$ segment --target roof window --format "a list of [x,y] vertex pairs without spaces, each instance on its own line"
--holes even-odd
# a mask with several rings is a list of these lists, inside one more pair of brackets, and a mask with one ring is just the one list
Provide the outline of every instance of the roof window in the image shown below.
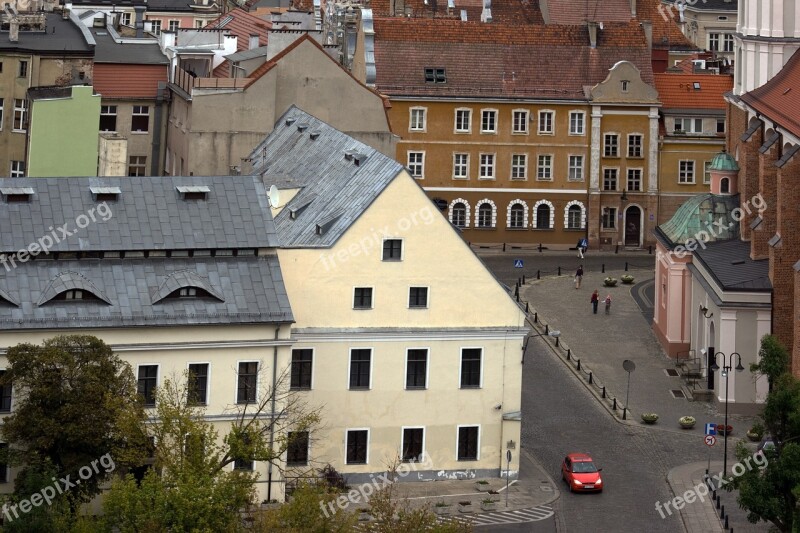
[[176,189],[183,200],[207,200],[210,190],[209,186],[176,186]]
[[30,202],[35,192],[33,188],[27,187],[4,187],[0,189],[0,193],[6,203],[25,202]]
[[96,187],[92,186],[90,189],[94,200],[98,202],[109,201],[118,201],[121,194],[121,189],[118,187]]
[[438,84],[442,83],[446,83],[446,76],[444,68],[425,68],[424,70],[426,83],[434,83]]

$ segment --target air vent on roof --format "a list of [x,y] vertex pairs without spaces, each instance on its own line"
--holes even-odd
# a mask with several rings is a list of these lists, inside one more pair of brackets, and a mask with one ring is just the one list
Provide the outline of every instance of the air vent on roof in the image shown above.
[[354,155],[354,154],[358,153],[354,150],[346,150],[344,153],[345,159],[348,160],[352,160]]
[[311,200],[297,207],[290,209],[289,212],[290,219],[295,220],[303,213],[314,200]]
[[292,125],[295,121],[296,123],[296,119],[292,117],[288,118],[287,118],[285,122],[286,125]]
[[0,188],[0,194],[2,194],[3,198],[7,203],[18,202],[30,202],[35,192],[33,188],[25,187],[6,187],[4,188]]
[[297,126],[298,131],[302,132],[306,130],[309,126],[307,123],[299,123]]
[[353,156],[355,166],[360,166],[367,160],[367,156],[366,154],[358,153],[354,153]]
[[741,265],[746,263],[744,262],[746,261],[742,260],[731,261],[731,265]]
[[108,201],[117,201],[121,193],[121,189],[118,187],[94,187],[93,185],[90,189],[94,200],[99,202]]
[[341,216],[341,213],[339,213],[326,220],[317,224],[316,227],[316,234],[321,235],[325,234],[338,220]]
[[176,186],[176,189],[184,200],[206,200],[210,192],[210,188],[206,186]]
[[318,130],[312,130],[310,133],[310,137],[312,140],[316,140],[320,135],[322,133]]

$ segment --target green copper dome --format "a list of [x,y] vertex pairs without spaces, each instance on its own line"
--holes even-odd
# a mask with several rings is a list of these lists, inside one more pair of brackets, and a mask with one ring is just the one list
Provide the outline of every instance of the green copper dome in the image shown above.
[[709,170],[724,171],[738,171],[739,169],[738,165],[733,157],[723,149],[722,152],[718,153],[712,160]]
[[709,193],[695,195],[681,205],[669,221],[659,226],[657,230],[670,241],[673,245],[684,244],[690,239],[709,241],[720,241],[733,239],[739,237],[739,226],[738,219],[733,216],[734,209],[739,209],[739,195],[716,195]]

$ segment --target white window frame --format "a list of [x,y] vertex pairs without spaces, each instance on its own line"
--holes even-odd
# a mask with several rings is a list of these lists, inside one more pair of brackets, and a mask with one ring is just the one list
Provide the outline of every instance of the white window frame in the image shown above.
[[[421,180],[424,179],[425,167],[425,151],[413,150],[408,150],[407,153],[407,167],[411,176],[415,179]],[[412,156],[421,156],[421,161],[412,163]],[[419,167],[419,173],[417,174],[414,173],[416,167]]]
[[[511,156],[510,179],[514,181],[526,181],[528,178],[528,153],[512,153]],[[523,162],[521,165],[515,162],[515,158],[520,158],[521,157]],[[515,171],[521,171],[521,175],[515,176]]]
[[161,33],[162,21],[159,19],[148,19],[147,22],[150,22],[151,33],[156,36],[159,36]]
[[464,204],[465,208],[465,216],[463,229],[470,228],[470,222],[471,204],[465,199],[460,197],[451,201],[448,207],[448,221],[452,224],[457,227],[462,227],[456,225],[453,221],[453,214],[454,206],[459,203]]
[[[496,154],[494,153],[483,152],[479,154],[479,171],[478,180],[496,180]],[[490,157],[491,163],[487,165],[484,164],[484,156]],[[484,175],[484,169],[489,170],[491,174]]]
[[[613,166],[605,166],[601,168],[600,185],[600,191],[608,192],[612,192],[619,191],[620,179],[620,168]],[[616,173],[616,181],[614,189],[605,189],[605,174],[606,170],[614,170]]]
[[721,51],[724,53],[731,53],[735,51],[735,40],[733,34],[729,33],[724,33],[722,39],[722,44],[723,48]]
[[[567,177],[568,181],[577,182],[581,182],[585,180],[584,174],[584,159],[585,159],[583,154],[568,154],[568,172]],[[580,162],[580,166],[575,166],[571,163],[573,158],[579,158]],[[573,170],[579,170],[580,178],[572,177]]]
[[[601,216],[600,219],[601,227],[601,231],[616,231],[618,227],[619,209],[615,206],[602,206],[600,212]],[[609,218],[613,222],[613,226],[609,227],[603,227],[603,214],[605,210],[614,211],[614,216]]]
[[[674,117],[673,131],[682,131],[687,134],[703,134],[703,122],[702,118],[696,117]],[[686,127],[687,123],[690,127],[688,130]],[[677,127],[679,123],[681,127]],[[699,131],[697,127],[699,123]]]
[[[543,199],[536,202],[531,209],[532,229],[543,231],[555,229],[555,208],[552,202]],[[537,226],[538,216],[538,208],[542,205],[548,206],[549,211],[548,222],[548,226],[544,228],[540,228]]]
[[[619,144],[620,135],[615,132],[606,132],[603,136],[603,157],[612,158],[616,158],[620,157],[620,148]],[[611,145],[608,141],[611,136],[616,140],[614,145],[616,149],[613,155],[609,155],[608,149]]]
[[[453,152],[453,166],[452,179],[457,180],[469,180],[469,166],[470,154],[463,152]],[[457,163],[457,156],[466,156],[466,161],[461,165]],[[461,167],[462,165],[464,170],[464,175],[462,176],[457,175],[456,169]]]
[[[467,108],[462,107],[454,109],[454,133],[471,133],[472,125],[472,108]],[[464,112],[467,116],[467,129],[459,129],[458,119],[459,115],[459,112]]]
[[704,161],[704,171],[703,184],[710,184],[711,180],[710,167],[712,163],[712,161]]
[[[536,177],[536,181],[553,181],[554,177],[553,166],[554,154],[537,154]],[[547,172],[547,177],[542,177],[543,172],[545,169]],[[546,158],[547,164],[542,164],[542,158]]]
[[[19,133],[23,133],[27,132],[26,124],[27,114],[29,109],[27,99],[14,99],[14,112],[12,126],[12,132]],[[18,111],[20,114],[20,127],[16,129],[17,115]],[[17,102],[21,102],[21,105],[18,105]]]
[[[516,199],[511,201],[507,207],[507,216],[506,225],[507,229],[518,230],[522,230],[527,229],[528,225],[528,205],[524,200]],[[522,225],[518,226],[512,226],[511,223],[512,218],[511,213],[512,207],[519,204],[522,208]]]
[[[569,135],[576,136],[585,136],[586,128],[586,123],[585,119],[586,113],[583,111],[570,111],[569,116]],[[580,116],[580,129],[573,128],[573,117],[577,117],[575,116]]]
[[[157,391],[160,385],[161,371],[161,363],[153,362],[144,362],[136,365],[137,394],[138,396],[138,389],[139,371],[140,367],[145,366],[157,366],[156,377],[156,381],[155,390]],[[155,401],[154,405],[150,406],[143,406],[143,408],[148,409],[155,409],[158,404],[158,396],[159,395],[155,394]]]
[[[346,428],[344,434],[345,438],[344,455],[343,459],[344,464],[352,464],[354,465],[369,464],[370,447],[371,437],[371,433],[370,428],[366,427],[358,427],[356,428]],[[348,435],[352,431],[367,431],[366,453],[365,462],[363,463],[347,463]]]
[[[481,109],[481,115],[480,134],[498,134],[498,123],[499,113],[497,109],[489,108]],[[484,129],[484,116],[489,117],[493,117],[493,129]]]
[[[405,353],[403,380],[403,389],[412,391],[421,390],[428,390],[430,387],[430,378],[431,356],[431,351],[430,347],[407,347]],[[408,388],[407,379],[409,352],[412,350],[426,350],[427,353],[426,366],[425,387],[421,388]]]
[[[115,117],[115,129],[111,130],[102,130],[100,131],[116,132],[118,128],[117,129],[119,117],[118,112],[118,105],[101,105],[100,114],[101,118],[105,116],[111,116]],[[113,112],[110,111],[113,109]]]
[[[554,110],[547,109],[543,109],[538,112],[537,131],[539,135],[555,135],[555,117],[556,115]],[[543,124],[542,121],[544,119],[542,118],[549,115],[549,124],[544,124],[549,127],[542,129]]]
[[[407,309],[413,310],[426,309],[430,309],[430,297],[431,293],[430,286],[422,285],[410,285],[409,288],[408,296],[406,304],[407,304]],[[426,294],[426,306],[411,306],[410,304],[411,288],[423,288],[427,289]]]
[[409,126],[408,130],[412,132],[426,132],[427,120],[427,107],[416,106],[409,108]]
[[256,390],[254,404],[258,404],[259,400],[259,394],[261,391],[261,374],[263,367],[263,361],[254,359],[245,359],[243,360],[237,360],[236,363],[234,375],[233,405],[251,405],[251,403],[238,403],[239,368],[241,363],[257,363],[256,378]]
[[708,32],[708,51],[721,51],[720,48],[721,38],[722,34],[719,32]]
[[[400,458],[402,463],[402,451],[404,447],[404,433],[406,429],[422,429],[423,433],[421,455],[423,458],[427,457],[426,448],[427,441],[426,443],[427,434],[425,426],[401,426],[401,435],[400,439],[401,443],[400,452],[401,450],[401,456]],[[408,464],[415,464],[412,462],[408,462]]]
[[[628,158],[639,159],[644,158],[644,135],[638,132],[634,132],[627,135],[627,149],[626,153]],[[633,148],[632,139],[638,137],[640,142],[638,146],[639,150],[639,155],[631,155],[631,149]]]
[[[351,309],[355,311],[363,311],[372,310],[375,308],[376,292],[375,287],[370,285],[361,285],[357,286],[352,286]],[[355,307],[355,289],[372,289],[370,307]],[[382,255],[382,249],[381,252]]]
[[0,131],[3,131],[4,121],[4,104],[5,98],[0,97]]
[[[403,238],[392,236],[394,237],[386,237],[381,240],[380,256],[381,262],[400,262],[404,260],[405,248],[405,243]],[[384,246],[386,241],[393,241],[397,240],[401,241],[401,255],[400,259],[391,258],[389,259],[383,259],[383,252]]]
[[[25,176],[25,161],[11,160],[10,163],[10,169],[9,176],[12,178],[19,178]],[[22,168],[20,171],[19,167],[21,163]],[[15,170],[15,165],[17,167]]]
[[[293,350],[312,350],[311,371],[311,380],[310,387],[307,389],[296,388],[290,390],[301,391],[307,391],[314,390],[316,353],[315,347],[305,347],[294,345],[290,348]],[[292,364],[291,351],[290,354],[290,365],[289,363],[290,373],[289,379],[291,387],[291,362]],[[209,371],[210,374],[210,368]]]
[[[190,365],[200,364],[204,364],[208,365],[207,381],[206,386],[206,401],[205,406],[209,406],[211,402],[211,386],[212,380],[211,376],[212,370],[212,365],[211,361],[190,361],[186,363],[187,376],[189,369]],[[188,382],[187,387],[188,389]]]
[[[580,229],[582,230],[586,228],[586,207],[581,201],[573,200],[568,202],[564,209],[564,228],[570,230],[576,230]],[[571,207],[578,206],[580,210],[580,224],[578,228],[574,228],[570,227],[569,222],[569,212]]]
[[[481,424],[458,424],[455,437],[455,458],[456,462],[463,461],[480,461],[481,457],[481,437],[482,433],[481,428]],[[459,437],[461,427],[478,427],[478,436],[476,448],[476,459],[467,459],[459,460],[458,455]]]
[[[475,223],[474,227],[480,229],[492,229],[496,228],[496,224],[497,212],[496,205],[491,199],[485,198],[480,200],[476,203],[475,210]],[[479,225],[480,217],[480,207],[483,205],[489,205],[491,209],[490,224],[489,226],[483,226]]]
[[[349,392],[353,391],[357,392],[362,391],[368,391],[372,390],[373,380],[373,375],[375,364],[375,352],[374,348],[365,346],[354,347],[350,346],[348,350],[348,362],[346,370],[346,377],[345,390]],[[352,352],[355,350],[370,350],[370,363],[369,384],[367,388],[356,388],[354,389],[350,387],[350,378],[352,362]]]
[[168,20],[168,31],[175,32],[180,28],[180,20],[179,20],[172,19]]
[[[678,183],[680,184],[691,185],[696,183],[696,161],[694,160],[681,159],[679,162]],[[684,163],[691,163],[691,171],[687,170],[684,170]]]
[[[484,377],[485,359],[486,351],[484,346],[462,346],[459,348],[458,371],[458,380],[455,387],[459,390],[478,390],[483,389]],[[461,377],[462,371],[464,350],[470,350],[472,349],[477,349],[481,350],[481,354],[479,378],[479,385],[476,387],[472,386],[468,387],[461,387]]]
[[132,13],[128,12],[121,12],[120,15],[120,24],[124,26],[130,26],[131,24],[132,17]]
[[[135,105],[132,107],[131,118],[131,134],[150,134],[150,105]],[[147,130],[133,130],[133,117],[142,117],[147,116]],[[147,109],[147,113],[141,113],[143,108]]]
[[[627,167],[626,170],[626,176],[625,189],[629,192],[643,192],[644,182],[644,173],[642,167]],[[630,171],[639,171],[639,189],[632,189],[629,187],[630,183]]]
[[[512,109],[512,134],[521,135],[525,135],[529,134],[529,111],[526,109]],[[521,114],[521,129],[517,129],[518,123],[517,116]]]

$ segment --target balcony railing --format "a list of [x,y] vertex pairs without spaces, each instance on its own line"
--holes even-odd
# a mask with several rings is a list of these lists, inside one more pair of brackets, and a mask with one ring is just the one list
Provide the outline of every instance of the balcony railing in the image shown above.
[[242,89],[252,80],[249,78],[219,78],[199,77],[179,67],[175,67],[173,79],[173,83],[189,94],[192,94],[193,88],[204,89]]

